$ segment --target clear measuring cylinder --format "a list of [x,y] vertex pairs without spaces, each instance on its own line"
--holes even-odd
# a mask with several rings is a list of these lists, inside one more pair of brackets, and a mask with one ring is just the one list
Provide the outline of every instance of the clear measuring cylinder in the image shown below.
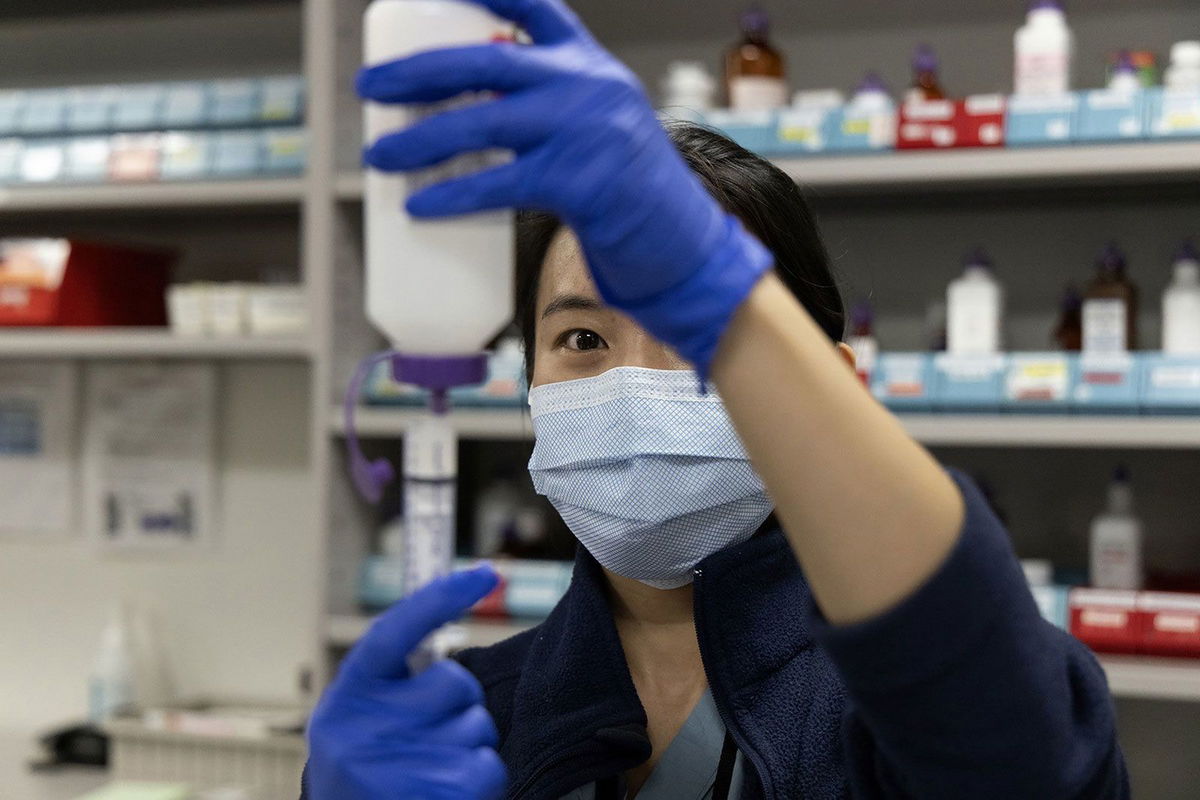
[[[455,511],[457,472],[457,441],[454,429],[447,415],[429,412],[406,431],[403,478],[403,495],[405,528],[404,567],[404,585],[409,594],[435,578],[451,572],[455,550]],[[433,659],[443,657],[461,634],[453,629],[443,629],[429,638],[412,658],[416,670]]]

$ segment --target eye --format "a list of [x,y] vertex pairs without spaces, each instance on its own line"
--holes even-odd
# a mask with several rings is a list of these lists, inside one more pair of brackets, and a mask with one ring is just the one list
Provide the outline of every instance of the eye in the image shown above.
[[588,351],[602,349],[606,349],[608,345],[603,338],[593,331],[585,329],[576,329],[565,332],[560,340],[562,346],[569,350],[578,351]]

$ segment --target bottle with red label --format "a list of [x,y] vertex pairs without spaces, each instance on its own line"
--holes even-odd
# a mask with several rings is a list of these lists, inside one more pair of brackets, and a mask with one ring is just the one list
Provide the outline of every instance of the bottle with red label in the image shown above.
[[856,370],[861,380],[869,387],[874,373],[878,357],[878,344],[873,332],[874,312],[870,302],[863,300],[852,307],[850,316],[851,326],[851,334],[847,342],[856,355]]

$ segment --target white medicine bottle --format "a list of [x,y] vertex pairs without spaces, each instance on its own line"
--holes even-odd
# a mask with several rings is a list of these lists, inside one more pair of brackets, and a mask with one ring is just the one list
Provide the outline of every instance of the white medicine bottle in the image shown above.
[[1108,508],[1093,520],[1090,536],[1090,574],[1092,586],[1100,589],[1139,590],[1143,584],[1142,541],[1142,524],[1133,511],[1133,496],[1128,469],[1123,466],[1117,468],[1108,489]]
[[1184,244],[1175,260],[1172,281],[1163,295],[1163,352],[1169,355],[1200,355],[1200,257],[1193,243],[1189,241]]
[[1002,334],[1004,298],[1003,288],[995,278],[991,261],[982,248],[978,248],[964,260],[965,267],[962,275],[950,283],[947,294],[947,351],[953,355],[989,355],[999,353],[1003,347]]
[[[510,155],[496,151],[465,154],[423,172],[398,175],[367,169],[365,181],[366,315],[396,350],[409,355],[429,357],[475,356],[512,318],[514,228],[512,211],[494,211],[441,220],[415,220],[404,210],[407,196],[428,185],[502,163]],[[364,17],[364,61],[369,67],[428,50],[512,39],[513,27],[477,4],[452,0],[372,0]],[[430,106],[366,104],[364,123],[367,145],[390,132],[401,130],[428,116],[487,96],[475,96],[462,96]]]
[[1164,84],[1167,89],[1177,91],[1200,92],[1200,41],[1182,41],[1174,44],[1171,50],[1171,63],[1164,76]]
[[1024,96],[1060,95],[1070,91],[1072,65],[1074,50],[1074,38],[1059,0],[1034,0],[1029,7],[1026,24],[1015,33],[1015,94]]

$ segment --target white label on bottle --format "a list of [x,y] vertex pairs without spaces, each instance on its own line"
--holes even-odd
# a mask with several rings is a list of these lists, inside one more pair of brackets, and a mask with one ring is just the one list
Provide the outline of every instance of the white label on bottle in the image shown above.
[[730,100],[731,108],[738,111],[768,110],[787,106],[787,85],[784,79],[760,76],[733,77],[730,81]]
[[1027,51],[1019,54],[1017,60],[1016,95],[1049,95],[1066,93],[1069,88],[1069,60],[1067,52],[1060,50],[1051,51]]
[[1169,296],[1165,304],[1164,322],[1163,351],[1168,354],[1179,355],[1193,355],[1200,354],[1200,297],[1194,294],[1184,295]]
[[1086,301],[1083,306],[1082,318],[1083,350],[1090,353],[1119,353],[1128,351],[1126,315],[1126,303],[1119,299],[1099,299]]

